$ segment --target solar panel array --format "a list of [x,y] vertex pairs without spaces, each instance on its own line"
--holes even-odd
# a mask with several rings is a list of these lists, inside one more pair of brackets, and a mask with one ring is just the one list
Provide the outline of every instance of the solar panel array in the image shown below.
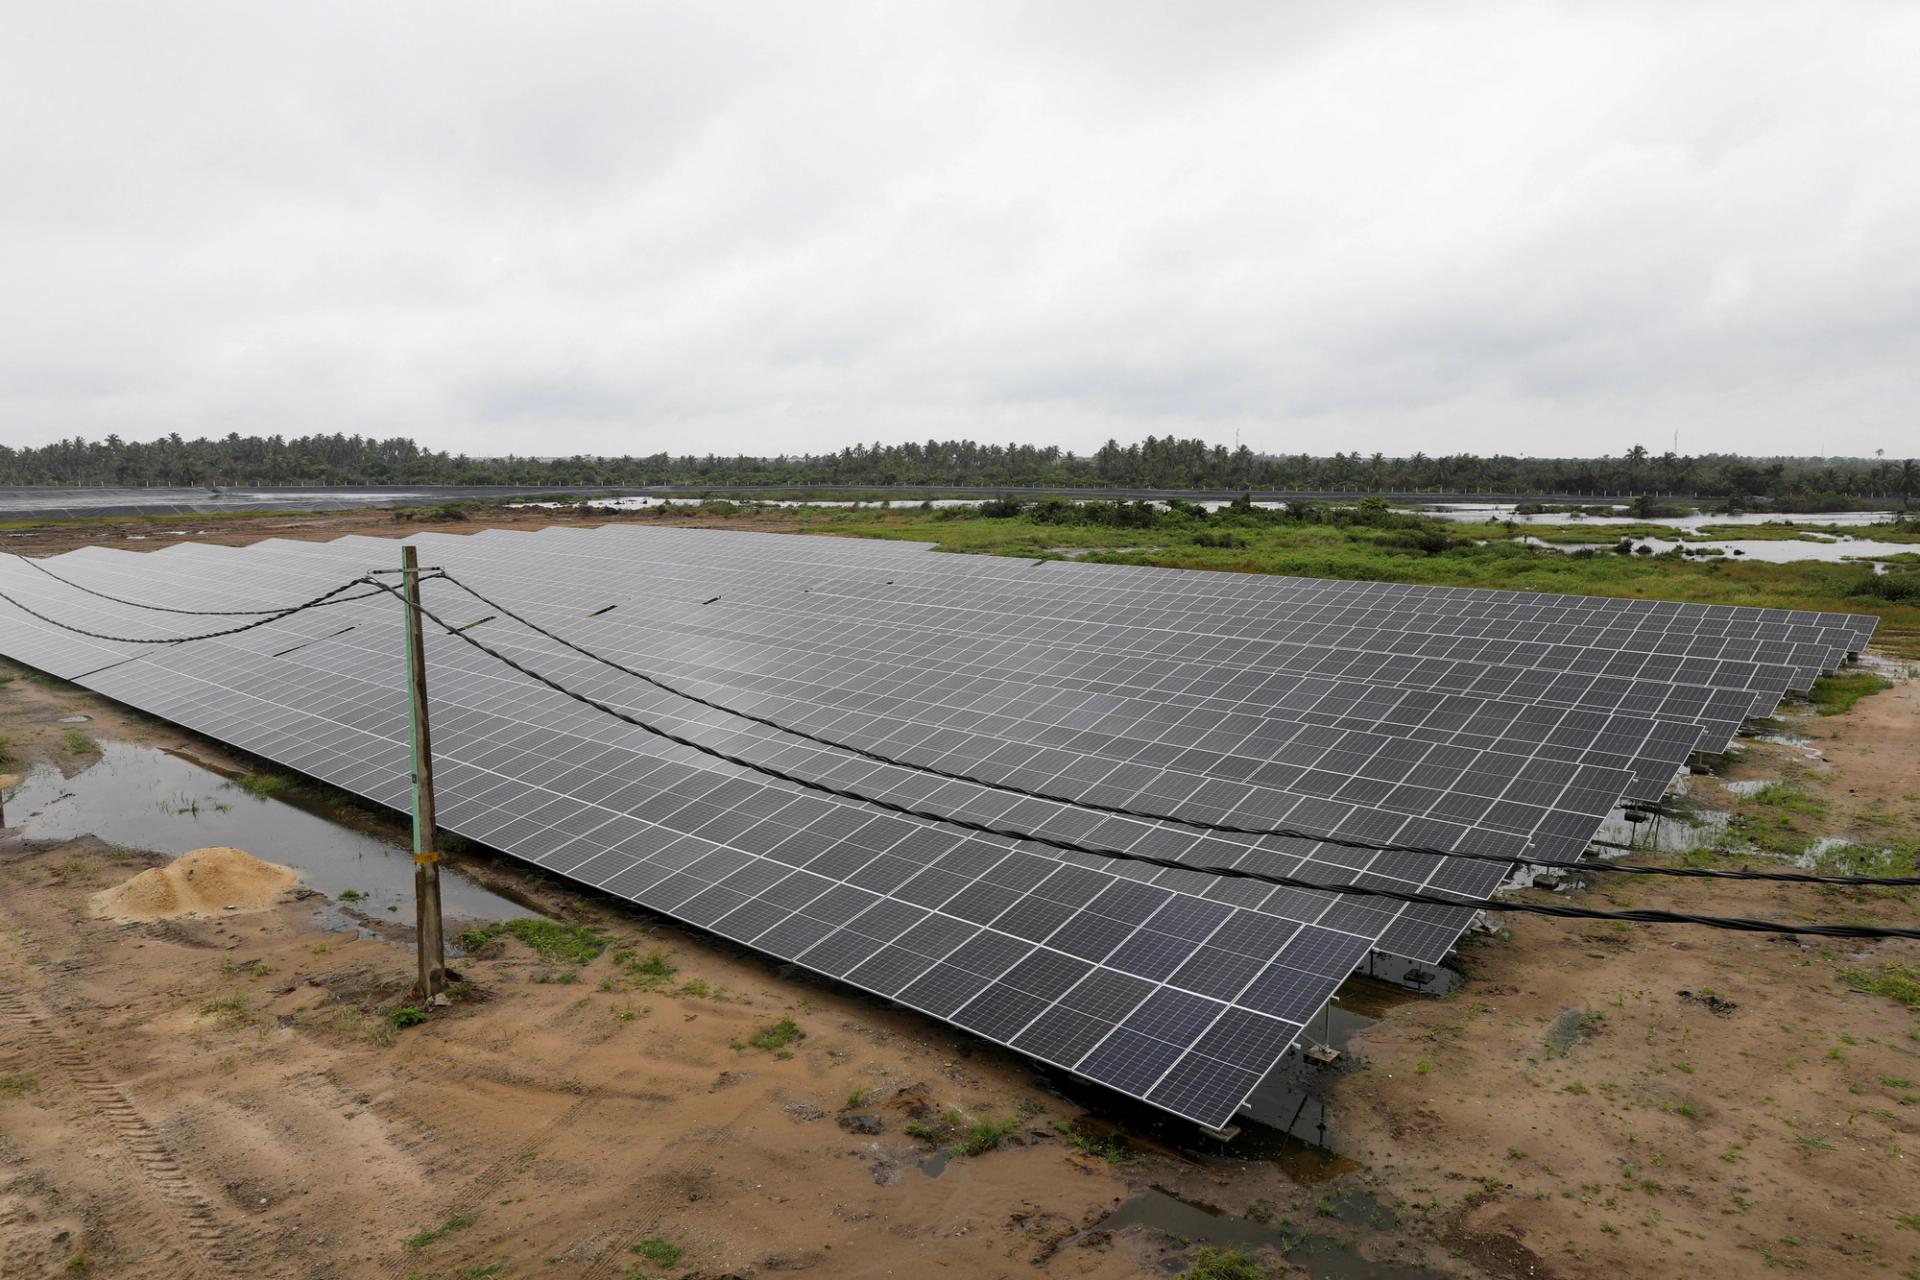
[[[1301,878],[1482,898],[1500,882],[1503,864],[1336,847],[1312,835],[1555,861],[1576,859],[1615,805],[1658,798],[1692,752],[1722,750],[1738,726],[1866,644],[1871,617],[934,554],[924,544],[617,526],[413,537],[423,557],[556,634],[716,702],[901,762],[883,765],[686,701],[577,655],[438,582],[427,585],[427,605],[517,661],[636,717],[743,760],[899,804],[1101,848]],[[1155,868],[899,816],[721,763],[589,709],[429,627],[428,662],[442,824],[553,871],[887,997],[1205,1124],[1223,1125],[1347,976],[1375,949],[1433,963],[1450,951],[1471,913]],[[336,603],[228,637],[160,647],[80,638],[0,603],[0,653],[397,809],[407,804],[407,726],[397,604],[380,596]],[[397,558],[393,539],[346,537],[325,544],[271,540],[243,549],[185,543],[147,554],[85,548],[41,563],[93,591],[178,608],[249,608],[307,598]],[[0,560],[0,592],[72,625],[116,636],[194,635],[225,620],[143,610],[76,591],[16,559]],[[1246,837],[1199,831],[1180,819],[1305,833]],[[1088,811],[1086,803],[1126,808],[1139,818]],[[918,765],[982,780],[956,783]]]

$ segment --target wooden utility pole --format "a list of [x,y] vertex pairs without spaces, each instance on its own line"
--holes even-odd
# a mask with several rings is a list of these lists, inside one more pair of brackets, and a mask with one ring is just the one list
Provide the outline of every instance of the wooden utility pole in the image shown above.
[[411,729],[411,771],[418,956],[417,997],[426,1002],[442,996],[447,985],[436,838],[436,824],[424,649],[420,610],[420,586],[416,547],[402,546],[402,569]]

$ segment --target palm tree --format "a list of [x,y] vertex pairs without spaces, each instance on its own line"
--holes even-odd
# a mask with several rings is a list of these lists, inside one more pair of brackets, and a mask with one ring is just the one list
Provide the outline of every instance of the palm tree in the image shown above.
[[1903,509],[1910,509],[1912,497],[1916,490],[1920,490],[1920,463],[1913,459],[1908,459],[1900,464],[1898,474]]
[[1627,486],[1630,491],[1636,488],[1636,480],[1638,472],[1648,459],[1648,450],[1642,445],[1636,444],[1626,454],[1624,460]]

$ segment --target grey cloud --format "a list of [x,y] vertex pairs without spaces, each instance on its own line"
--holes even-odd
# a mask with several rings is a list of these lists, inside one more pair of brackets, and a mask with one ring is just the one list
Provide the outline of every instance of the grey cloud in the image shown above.
[[1920,10],[1898,5],[1349,5],[1099,3],[810,6],[337,4],[302,8],[188,0],[172,5],[16,4],[0,54],[0,276],[0,439],[240,430],[401,432],[468,452],[713,450],[775,453],[934,435],[1048,441],[1076,448],[1173,429],[1270,449],[1612,451],[1671,438],[1694,450],[1901,452],[1920,409],[1920,176],[1906,160],[1920,106]]

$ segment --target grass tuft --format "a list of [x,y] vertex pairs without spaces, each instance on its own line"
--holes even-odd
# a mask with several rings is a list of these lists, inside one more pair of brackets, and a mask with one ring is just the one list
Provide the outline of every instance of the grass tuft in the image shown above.
[[682,1248],[657,1235],[631,1245],[631,1252],[642,1257],[655,1266],[665,1268],[674,1266],[678,1263],[684,1252]]
[[1178,1280],[1269,1280],[1272,1274],[1269,1269],[1255,1258],[1239,1250],[1219,1250],[1209,1247],[1201,1249],[1187,1270],[1179,1273]]
[[778,1021],[760,1029],[751,1036],[747,1043],[754,1047],[777,1053],[787,1050],[789,1046],[804,1035],[791,1018],[783,1018]]
[[593,925],[571,924],[542,918],[522,917],[515,919],[471,926],[459,933],[455,940],[466,952],[474,952],[503,936],[513,937],[548,962],[557,963],[586,964],[599,957],[611,941],[605,930]]
[[473,1226],[473,1217],[463,1212],[455,1211],[437,1227],[425,1229],[406,1239],[404,1243],[407,1249],[417,1251],[445,1237]]
[[1894,962],[1882,965],[1876,970],[1864,967],[1852,967],[1842,970],[1837,977],[1854,990],[1887,997],[1914,1010],[1920,1010],[1920,966]]

